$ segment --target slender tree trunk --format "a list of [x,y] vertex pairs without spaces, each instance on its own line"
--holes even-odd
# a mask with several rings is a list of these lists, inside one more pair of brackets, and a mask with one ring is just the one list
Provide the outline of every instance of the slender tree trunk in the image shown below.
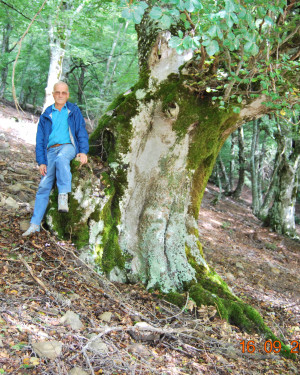
[[281,158],[278,169],[278,187],[275,193],[274,202],[272,207],[269,212],[268,218],[266,219],[266,223],[272,227],[276,232],[287,235],[291,237],[296,237],[295,226],[295,208],[298,185],[300,158],[300,140],[298,139],[294,140],[291,135],[287,134],[286,128],[279,125],[279,132],[277,136]]
[[251,157],[250,161],[251,163],[250,167],[251,171],[251,175],[252,197],[252,210],[255,216],[259,213],[260,206],[259,192],[258,185],[258,168],[259,150],[258,146],[259,138],[259,121],[255,119],[253,122],[253,134],[251,148]]
[[83,104],[83,96],[84,82],[86,69],[85,66],[82,65],[80,71],[80,75],[78,81],[78,104]]
[[[10,35],[13,29],[11,24],[9,23],[8,23],[4,26],[3,31],[1,51],[2,59],[7,57],[7,55],[10,51],[9,49],[9,45]],[[6,88],[9,65],[6,60],[3,63],[3,68],[2,66],[1,75],[0,97],[0,99],[4,97]]]
[[264,171],[264,160],[266,152],[266,132],[264,132],[263,139],[261,143],[261,147],[258,153],[258,158],[257,156],[258,161],[257,180],[258,191],[259,209],[261,207],[263,199],[263,189],[264,175],[263,177]]
[[225,182],[225,194],[229,194],[228,193],[230,190],[230,178],[227,173],[226,168],[223,162],[221,155],[219,154],[217,163],[220,169],[220,171],[222,174],[223,178]]
[[[61,4],[62,10],[59,8],[53,19],[50,19],[49,28],[50,59],[49,71],[48,72],[47,85],[45,91],[44,110],[53,103],[52,93],[54,84],[61,79],[63,72],[63,65],[66,49],[67,42],[71,34],[73,23],[76,17],[82,10],[87,0],[82,0],[79,6],[73,10],[72,16],[66,14],[65,10],[72,11],[73,1],[71,0],[67,0]],[[57,20],[60,16],[61,20]]]
[[49,69],[48,73],[47,86],[45,90],[45,96],[44,109],[48,107],[49,105],[53,103],[53,99],[52,94],[54,84],[61,79],[62,73],[63,62],[65,54],[65,49],[67,37],[66,33],[59,38],[55,35],[55,32],[53,24],[49,24],[49,32],[50,54],[50,60]]
[[245,182],[245,166],[246,162],[245,153],[244,136],[243,127],[239,127],[238,130],[238,136],[239,156],[239,173],[238,182],[235,190],[233,193],[233,197],[236,198],[240,198]]
[[[110,68],[115,51],[117,45],[120,37],[120,33],[123,27],[123,24],[120,24],[116,35],[112,44],[111,50],[107,60],[106,69],[103,82],[99,91],[99,96],[102,101],[105,95],[110,76]],[[128,23],[126,23],[125,27],[125,31],[127,29]]]
[[231,141],[230,158],[229,173],[229,177],[228,192],[232,192],[233,188],[234,180],[235,159],[235,149],[237,137],[235,132],[231,134]]
[[276,189],[278,189],[278,172],[280,164],[281,156],[280,152],[278,150],[274,161],[274,168],[272,174],[271,179],[269,182],[269,186],[264,198],[263,203],[259,211],[258,216],[261,220],[265,221],[268,216],[269,212],[274,196]]

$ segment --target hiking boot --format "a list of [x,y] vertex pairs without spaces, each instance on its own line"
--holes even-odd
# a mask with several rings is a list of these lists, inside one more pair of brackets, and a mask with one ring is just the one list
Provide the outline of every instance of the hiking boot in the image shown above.
[[66,193],[62,194],[59,194],[58,197],[58,211],[61,212],[67,212],[69,211],[68,202],[68,194]]
[[36,232],[40,232],[40,225],[32,224],[30,224],[30,225],[26,232],[23,233],[22,236],[25,237],[30,235]]

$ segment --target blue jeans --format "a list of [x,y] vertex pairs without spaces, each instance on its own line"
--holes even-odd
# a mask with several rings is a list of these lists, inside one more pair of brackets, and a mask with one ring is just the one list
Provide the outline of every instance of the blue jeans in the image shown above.
[[57,147],[49,148],[47,152],[47,158],[48,162],[46,175],[42,177],[37,191],[33,215],[31,221],[32,224],[40,225],[46,210],[48,204],[50,193],[56,177],[57,186],[59,194],[71,192],[71,187],[72,175],[70,169],[70,162],[76,155],[75,147],[71,144],[64,144]]

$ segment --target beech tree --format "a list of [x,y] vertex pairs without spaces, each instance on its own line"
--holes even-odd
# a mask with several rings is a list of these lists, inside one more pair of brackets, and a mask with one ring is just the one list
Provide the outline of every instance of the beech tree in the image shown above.
[[61,79],[63,72],[63,64],[66,51],[67,42],[71,34],[73,23],[75,19],[82,10],[85,4],[89,0],[82,0],[78,1],[74,0],[67,0],[59,3],[55,12],[49,18],[49,34],[50,56],[50,61],[47,82],[47,86],[45,90],[45,94],[44,109],[52,103],[52,92],[54,84]]
[[[204,190],[219,151],[227,137],[243,123],[286,105],[295,106],[297,72],[298,40],[297,15],[292,5],[280,0],[275,5],[257,0],[236,2],[232,0],[218,1],[198,1],[164,0],[152,7],[152,2],[129,2],[122,13],[124,17],[135,22],[138,36],[140,79],[130,90],[120,96],[110,105],[90,139],[91,155],[100,156],[109,167],[100,179],[97,171],[75,171],[70,213],[62,216],[52,207],[48,214],[48,222],[58,233],[67,235],[82,245],[88,246],[101,270],[113,281],[144,283],[148,289],[158,288],[164,292],[172,292],[179,300],[181,295],[173,293],[187,290],[197,304],[217,304],[221,317],[249,329],[255,325],[268,335],[272,335],[256,311],[245,304],[231,292],[227,286],[206,262],[199,238],[197,219]],[[106,185],[104,198],[99,189]]]

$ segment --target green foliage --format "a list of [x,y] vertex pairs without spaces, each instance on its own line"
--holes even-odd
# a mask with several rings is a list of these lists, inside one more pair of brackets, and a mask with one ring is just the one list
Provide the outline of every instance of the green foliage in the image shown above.
[[[297,75],[299,71],[299,61],[291,58],[291,54],[295,53],[299,41],[296,36],[292,42],[285,46],[286,41],[293,38],[293,31],[299,22],[299,14],[292,8],[286,9],[286,1],[281,0],[276,3],[257,0],[249,2],[238,2],[231,0],[214,1],[210,0],[201,1],[195,0],[184,1],[180,0],[165,0],[154,4],[148,15],[163,29],[172,30],[173,35],[169,42],[169,46],[176,49],[177,53],[181,54],[188,49],[204,52],[209,56],[222,61],[223,76],[227,78],[230,82],[221,87],[228,91],[225,96],[217,95],[220,108],[226,108],[228,100],[236,100],[233,93],[229,96],[235,85],[245,91],[247,95],[238,95],[238,103],[248,96],[254,98],[262,94],[267,95],[270,99],[265,103],[276,110],[288,106],[291,101],[296,102],[292,96],[298,95],[297,86]],[[132,15],[137,7],[136,2],[125,1],[126,19],[132,19]],[[236,105],[234,109],[235,113],[240,114],[240,106]],[[139,24],[139,19],[134,21]]]
[[[86,115],[94,117],[106,108],[116,95],[127,90],[136,80],[138,76],[137,59],[137,43],[136,32],[132,23],[126,24],[121,16],[122,9],[118,4],[109,1],[97,2],[91,1],[85,2],[81,12],[74,18],[74,12],[83,1],[77,0],[63,2],[56,0],[50,0],[46,5],[38,19],[34,22],[22,43],[22,49],[16,66],[15,85],[18,98],[21,104],[29,103],[39,107],[43,104],[50,60],[50,53],[49,42],[50,28],[52,24],[54,35],[58,38],[65,38],[67,20],[72,17],[73,28],[67,40],[66,51],[63,68],[63,79],[68,82],[71,94],[70,100],[77,103]],[[5,98],[12,100],[10,83],[12,71],[12,63],[16,56],[17,48],[13,48],[26,29],[30,21],[41,5],[34,2],[15,0],[14,5],[18,12],[8,7],[0,6],[0,25],[3,30],[9,30],[8,51],[0,55],[0,69],[3,73],[4,68],[8,67],[8,75],[4,83],[0,81],[1,86],[5,91]],[[119,32],[119,37],[112,54],[112,47]],[[3,47],[3,33],[0,37],[1,47]]]

